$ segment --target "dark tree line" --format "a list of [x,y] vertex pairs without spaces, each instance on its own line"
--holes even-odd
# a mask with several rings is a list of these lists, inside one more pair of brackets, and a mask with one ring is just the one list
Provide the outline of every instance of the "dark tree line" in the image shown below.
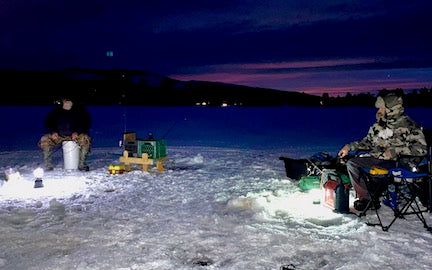
[[321,103],[324,106],[374,106],[376,98],[379,94],[384,94],[388,92],[393,92],[398,95],[402,96],[405,107],[432,107],[432,89],[424,88],[412,90],[413,91],[405,91],[401,88],[393,89],[383,89],[378,91],[374,94],[370,93],[366,93],[354,94],[348,93],[343,97],[338,96],[336,97],[330,97],[328,93],[324,93],[321,98],[322,98]]

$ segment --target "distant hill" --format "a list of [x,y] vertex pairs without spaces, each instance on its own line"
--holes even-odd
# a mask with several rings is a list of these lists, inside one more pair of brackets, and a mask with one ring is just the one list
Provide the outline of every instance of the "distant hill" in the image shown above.
[[[232,105],[241,106],[272,106],[287,105],[310,106],[373,106],[376,99],[375,95],[367,94],[347,95],[343,97],[331,97],[324,93],[322,97],[302,93],[213,82],[199,81],[179,81],[159,74],[143,71],[115,69],[111,70],[97,70],[72,68],[54,71],[34,71],[0,70],[0,84],[2,96],[0,100],[0,105],[50,105],[64,94],[73,95],[86,105],[115,105],[138,106],[189,106],[203,104],[210,106]],[[404,96],[404,106],[432,106],[432,89],[423,88],[417,91],[405,94],[402,89],[394,89]]]
[[199,81],[181,81],[150,72],[129,70],[101,70],[79,69],[66,69],[55,71],[28,71],[6,70],[0,71],[0,79],[2,91],[4,98],[0,100],[0,105],[49,105],[65,93],[72,94],[88,105],[111,105],[118,104],[139,106],[144,105],[167,106],[187,106],[201,104],[213,106],[219,106],[223,104],[245,106],[269,106],[289,104],[294,105],[319,105],[320,97],[296,92],[291,92],[229,84]]

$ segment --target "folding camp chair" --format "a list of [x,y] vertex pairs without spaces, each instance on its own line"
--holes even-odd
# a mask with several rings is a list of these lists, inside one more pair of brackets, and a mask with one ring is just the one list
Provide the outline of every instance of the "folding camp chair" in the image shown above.
[[367,223],[373,226],[380,225],[383,231],[388,231],[397,219],[404,219],[409,215],[416,215],[423,225],[428,231],[432,231],[432,227],[428,225],[424,217],[423,213],[428,212],[432,212],[432,186],[431,143],[432,135],[431,130],[424,130],[427,140],[428,148],[428,152],[426,156],[419,157],[415,156],[399,156],[396,167],[388,170],[382,170],[374,168],[363,168],[361,176],[365,182],[369,194],[371,198],[375,198],[382,197],[383,204],[391,208],[394,214],[393,219],[385,226],[379,212],[380,205],[379,201],[372,199],[365,208],[358,216],[366,215],[366,211],[373,209],[378,219],[378,223]]

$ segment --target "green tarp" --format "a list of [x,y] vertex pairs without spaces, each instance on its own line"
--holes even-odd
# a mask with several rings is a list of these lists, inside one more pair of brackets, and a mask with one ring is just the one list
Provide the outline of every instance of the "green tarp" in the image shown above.
[[298,184],[300,188],[302,191],[306,191],[311,189],[320,188],[320,175],[316,176],[302,176],[300,179]]

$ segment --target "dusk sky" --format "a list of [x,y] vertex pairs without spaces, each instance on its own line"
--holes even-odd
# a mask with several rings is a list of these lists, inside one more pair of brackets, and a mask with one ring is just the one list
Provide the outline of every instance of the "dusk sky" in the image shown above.
[[432,1],[335,0],[331,1],[281,0],[268,1],[258,0],[239,1],[235,0],[199,1],[77,0],[73,1],[53,0],[0,0],[0,69],[37,70],[52,70],[77,67],[95,69],[121,68],[153,72],[181,80],[203,80],[310,93],[321,95],[324,91],[332,95],[398,88],[409,89],[432,88]]

